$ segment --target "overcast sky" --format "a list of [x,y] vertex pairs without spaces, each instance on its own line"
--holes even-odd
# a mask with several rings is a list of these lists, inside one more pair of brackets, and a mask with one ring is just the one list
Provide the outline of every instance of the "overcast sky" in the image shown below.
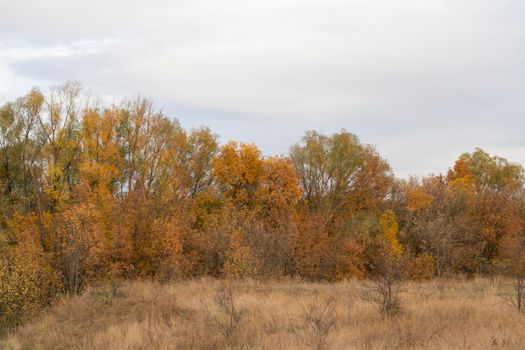
[[79,80],[92,94],[115,100],[142,95],[151,98],[165,113],[178,119],[185,128],[207,125],[220,135],[223,142],[232,139],[256,143],[266,155],[282,154],[308,130],[315,129],[329,134],[344,128],[358,135],[363,142],[373,144],[390,163],[398,176],[446,172],[460,153],[479,147],[525,165],[525,0],[257,0],[181,0],[167,1],[99,0],[83,1],[61,0],[0,0],[0,104],[24,94],[34,85],[44,88],[72,79]]

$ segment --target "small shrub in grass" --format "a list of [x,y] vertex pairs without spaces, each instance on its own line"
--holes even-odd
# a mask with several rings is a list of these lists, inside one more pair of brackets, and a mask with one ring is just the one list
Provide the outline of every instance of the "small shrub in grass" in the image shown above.
[[94,287],[89,289],[89,294],[94,301],[99,304],[106,306],[111,305],[117,298],[121,298],[125,297],[122,287],[122,283],[116,280],[112,280],[111,282]]
[[336,315],[335,300],[332,298],[321,299],[316,295],[304,309],[302,317],[305,329],[303,341],[306,345],[318,350],[324,349],[328,347],[330,333],[336,328]]
[[405,268],[406,264],[402,256],[395,255],[387,252],[381,258],[378,262],[376,268],[371,275],[370,281],[365,285],[361,296],[362,300],[375,304],[383,315],[389,316],[393,316],[397,314],[401,311],[401,306],[400,295],[404,288],[404,282]]
[[218,313],[215,317],[214,320],[219,330],[228,342],[233,342],[236,336],[246,321],[247,317],[247,311],[240,305],[238,293],[234,282],[230,281],[217,290],[214,297],[214,303],[217,309]]
[[525,275],[514,275],[511,282],[509,287],[510,291],[499,295],[503,302],[511,307],[515,308],[518,312],[523,313],[525,310]]

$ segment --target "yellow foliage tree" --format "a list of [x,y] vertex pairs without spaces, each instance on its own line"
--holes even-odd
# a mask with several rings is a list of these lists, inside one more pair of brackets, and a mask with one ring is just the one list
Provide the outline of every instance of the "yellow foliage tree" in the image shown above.
[[121,156],[118,143],[116,141],[116,127],[118,120],[117,115],[114,111],[108,110],[101,114],[94,110],[88,110],[84,113],[82,121],[81,138],[82,151],[79,168],[81,181],[101,196],[112,194],[115,189],[113,187],[118,178],[122,166],[124,161]]
[[253,205],[254,195],[262,174],[263,162],[260,152],[255,145],[251,144],[239,143],[232,141],[222,147],[218,155],[213,159],[212,164],[213,174],[218,184],[221,191],[226,198],[231,200],[238,205]]
[[399,230],[398,226],[397,217],[393,210],[389,209],[382,213],[379,219],[382,229],[385,240],[389,243],[392,252],[396,255],[400,255],[403,251],[403,247],[398,240],[397,235]]

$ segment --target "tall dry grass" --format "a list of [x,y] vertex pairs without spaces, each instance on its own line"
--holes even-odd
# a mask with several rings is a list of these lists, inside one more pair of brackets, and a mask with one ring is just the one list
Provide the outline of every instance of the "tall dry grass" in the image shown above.
[[[360,299],[362,283],[352,281],[330,284],[289,281],[273,282],[241,281],[233,284],[236,310],[242,310],[242,320],[238,329],[227,337],[217,321],[225,318],[224,309],[217,302],[217,291],[226,286],[224,281],[204,279],[163,285],[150,282],[127,282],[121,286],[108,286],[88,289],[82,296],[61,301],[41,318],[12,332],[0,344],[5,349],[218,349],[228,348],[249,349],[306,349],[320,346],[330,349],[525,349],[525,317],[501,302],[499,295],[505,291],[507,284],[498,279],[452,280],[421,283],[409,282],[402,293],[402,311],[394,317],[383,317],[375,306]],[[308,312],[314,312],[313,316],[332,322],[322,309],[315,311],[311,301],[322,303],[329,300],[334,323],[325,339],[319,342],[304,341],[315,337],[312,325],[308,323]]]

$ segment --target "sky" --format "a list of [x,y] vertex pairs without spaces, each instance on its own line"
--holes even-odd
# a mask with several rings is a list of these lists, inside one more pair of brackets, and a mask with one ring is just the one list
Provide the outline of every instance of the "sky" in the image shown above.
[[151,98],[164,113],[178,119],[186,129],[206,125],[219,135],[222,143],[231,139],[256,143],[265,155],[286,154],[290,146],[299,141],[307,130],[316,130],[329,134],[344,129],[357,134],[363,143],[375,145],[382,156],[388,160],[397,176],[426,175],[446,172],[460,154],[480,147],[486,151],[525,165],[525,2],[521,0],[246,0],[99,0],[83,1],[61,0],[0,0],[0,105],[24,94],[33,86],[47,88],[73,79],[81,82],[87,93],[113,101],[140,96]]

